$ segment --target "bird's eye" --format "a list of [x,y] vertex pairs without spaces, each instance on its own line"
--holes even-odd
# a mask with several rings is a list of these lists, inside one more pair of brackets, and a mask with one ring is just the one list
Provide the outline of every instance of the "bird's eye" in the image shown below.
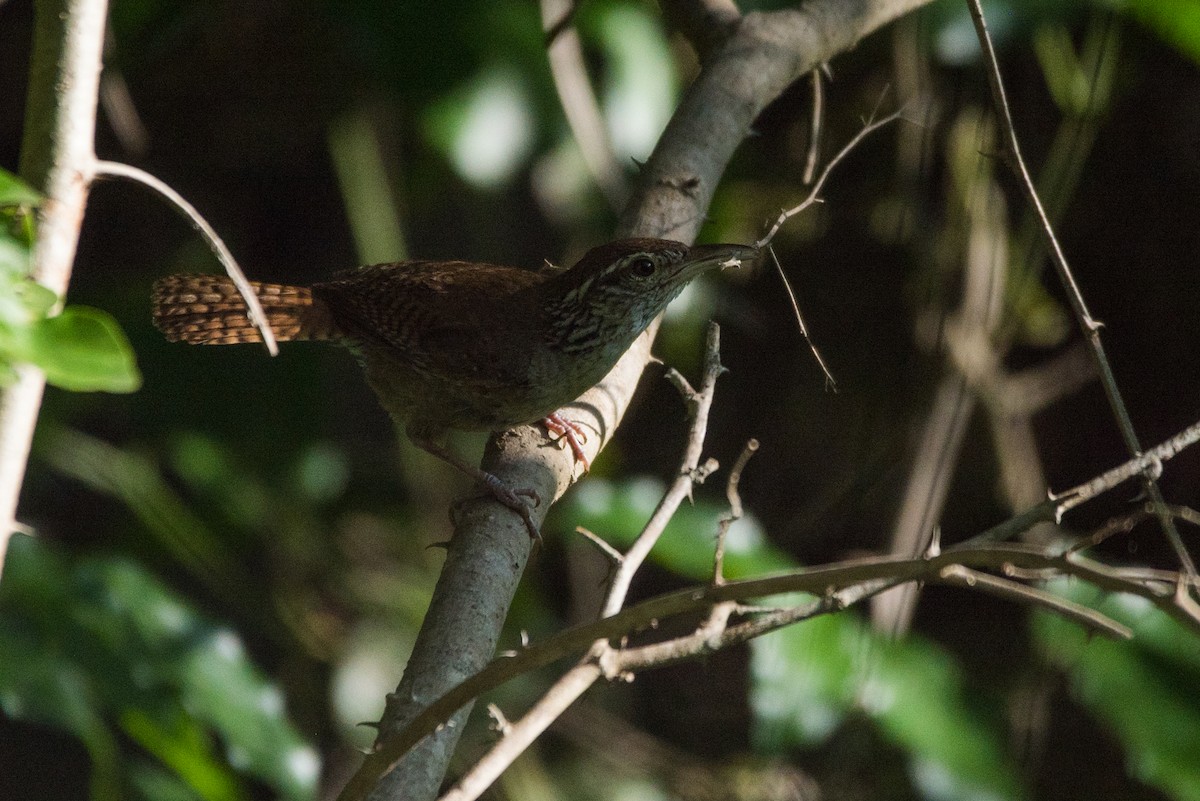
[[649,257],[641,257],[630,263],[630,270],[636,276],[645,278],[650,276],[655,272],[656,266],[654,262]]

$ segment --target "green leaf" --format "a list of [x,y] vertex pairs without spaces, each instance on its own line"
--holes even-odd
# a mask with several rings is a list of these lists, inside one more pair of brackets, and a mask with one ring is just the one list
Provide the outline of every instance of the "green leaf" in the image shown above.
[[41,195],[27,185],[14,175],[0,168],[0,207],[11,206],[33,206],[39,204],[42,199]]
[[29,250],[25,243],[10,235],[5,226],[0,223],[0,274],[23,275],[28,272],[30,265],[30,257]]
[[115,319],[106,312],[86,306],[68,306],[61,314],[38,321],[31,329],[29,360],[44,371],[48,382],[61,388],[76,391],[134,392],[141,386],[141,377],[131,345]]
[[45,317],[58,302],[58,296],[54,291],[32,280],[25,279],[16,283],[13,288],[13,294],[27,313],[33,317]]
[[157,715],[148,714],[144,709],[133,708],[123,712],[120,722],[122,729],[135,742],[166,765],[205,801],[238,801],[247,797],[240,789],[235,774],[214,755],[203,731],[179,709],[159,710]]

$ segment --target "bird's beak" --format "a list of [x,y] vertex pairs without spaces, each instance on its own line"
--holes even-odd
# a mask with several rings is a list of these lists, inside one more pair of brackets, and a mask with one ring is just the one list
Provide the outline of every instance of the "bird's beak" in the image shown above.
[[710,244],[694,246],[689,248],[685,261],[691,268],[701,270],[716,267],[722,269],[733,267],[739,267],[746,263],[755,261],[759,255],[758,247],[736,244]]

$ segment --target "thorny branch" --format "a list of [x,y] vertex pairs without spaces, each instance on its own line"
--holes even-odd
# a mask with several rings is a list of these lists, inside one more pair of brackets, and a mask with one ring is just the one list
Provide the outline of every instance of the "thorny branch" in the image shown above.
[[[1034,210],[1050,252],[1051,259],[1063,285],[1075,317],[1092,350],[1109,404],[1129,453],[1136,461],[1142,454],[1142,449],[1105,352],[1100,336],[1101,323],[1092,317],[1044,208],[1022,156],[996,55],[979,0],[966,0],[982,50],[994,107],[1000,118],[1003,140],[1001,156],[1018,179],[1027,200]],[[1158,511],[1159,522],[1184,571],[1190,579],[1189,584],[1194,584],[1197,576],[1196,567],[1182,540],[1171,516],[1164,511]],[[1165,510],[1166,504],[1153,474],[1142,473],[1145,491],[1157,510]]]
[[[447,799],[463,801],[476,795],[551,722],[558,713],[599,678],[621,678],[641,670],[712,653],[807,618],[841,610],[903,583],[919,582],[976,588],[1057,613],[1099,634],[1121,638],[1132,636],[1126,627],[1089,608],[1020,581],[1042,582],[1063,576],[1078,578],[1106,591],[1140,596],[1180,623],[1200,632],[1200,610],[1183,589],[1197,589],[1196,579],[1174,571],[1111,567],[1086,557],[1076,547],[1056,551],[1022,544],[997,544],[998,532],[1010,537],[1037,521],[1053,517],[1058,502],[1053,499],[991,530],[937,554],[916,558],[888,556],[859,559],[753,579],[719,582],[662,595],[504,655],[426,707],[408,726],[386,740],[374,758],[392,763],[466,703],[514,678],[584,650],[586,655],[509,733],[494,750],[496,762],[489,765],[486,783],[482,773],[472,778],[469,793],[466,779]],[[632,647],[616,647],[611,644],[674,616],[694,614],[708,610],[710,617],[693,633],[662,642]],[[1057,496],[1063,498],[1094,497],[1136,474],[1137,459]],[[1163,461],[1200,439],[1200,421],[1148,452]],[[813,596],[794,606],[760,613],[743,605],[755,599],[796,592]],[[711,615],[713,608],[732,602],[739,618],[730,624],[731,614]],[[1186,519],[1197,517],[1191,510],[1168,509],[1166,513]],[[668,491],[667,496],[679,503],[687,494],[681,491]],[[690,478],[682,472],[672,490]]]

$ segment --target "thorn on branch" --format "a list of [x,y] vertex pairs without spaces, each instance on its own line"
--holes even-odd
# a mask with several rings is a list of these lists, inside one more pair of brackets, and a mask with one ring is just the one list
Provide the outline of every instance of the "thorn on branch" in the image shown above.
[[499,733],[502,737],[507,736],[512,732],[512,725],[506,717],[501,709],[494,703],[488,703],[487,708],[488,714],[492,721],[491,730]]
[[582,526],[576,526],[575,531],[583,536],[605,555],[613,565],[619,566],[624,560],[623,555],[606,541],[588,529]]

